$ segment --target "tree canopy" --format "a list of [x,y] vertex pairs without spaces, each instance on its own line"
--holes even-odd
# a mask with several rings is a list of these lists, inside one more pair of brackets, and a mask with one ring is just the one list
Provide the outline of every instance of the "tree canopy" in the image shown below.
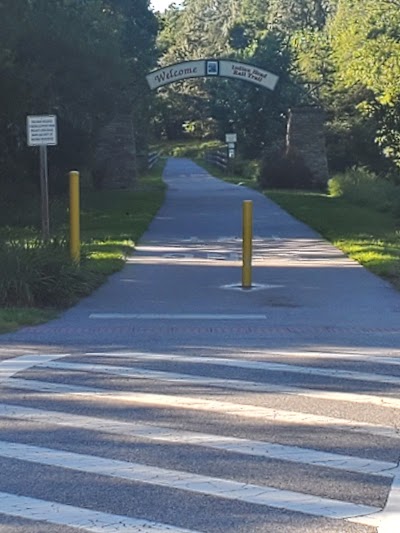
[[[326,108],[328,119],[328,145],[331,169],[342,169],[352,165],[367,165],[379,171],[393,171],[400,166],[400,0],[184,0],[181,6],[172,5],[165,13],[155,15],[150,9],[150,0],[0,0],[0,179],[3,184],[28,183],[33,181],[36,153],[26,147],[25,115],[55,113],[59,120],[61,145],[51,150],[51,156],[61,174],[73,166],[90,168],[99,131],[116,113],[130,114],[134,119],[139,144],[146,145],[149,135],[177,138],[183,135],[182,124],[197,135],[223,138],[224,132],[235,131],[239,136],[244,157],[257,157],[271,145],[284,138],[287,109],[294,105],[316,104]],[[221,79],[198,79],[179,82],[151,95],[145,80],[145,75],[156,67],[199,58],[224,58],[251,63],[277,74],[280,80],[274,93],[240,82]]]
[[[169,135],[180,135],[178,116],[185,121],[192,119],[199,124],[212,123],[217,135],[231,127],[240,134],[247,152],[260,152],[272,139],[283,135],[282,116],[290,105],[311,104],[323,106],[328,112],[328,145],[332,168],[341,169],[354,164],[365,164],[384,171],[400,165],[400,1],[394,0],[184,0],[182,8],[172,7],[161,17],[159,39],[161,65],[203,57],[230,58],[254,63],[279,75],[281,80],[274,94],[261,93],[259,89],[221,80],[183,82],[160,92],[158,99],[160,107],[168,110],[160,121]],[[169,121],[174,116],[174,127]]]
[[50,150],[55,166],[62,173],[74,166],[89,167],[99,129],[117,112],[131,113],[134,117],[139,137],[145,131],[143,127],[148,121],[148,114],[142,101],[149,97],[144,76],[156,61],[155,40],[158,26],[156,18],[149,8],[149,0],[1,0],[0,5],[0,94],[2,103],[0,107],[0,177],[1,181],[29,180],[38,173],[32,171],[36,161],[34,150],[26,148],[26,115],[57,114],[59,124],[59,147]]

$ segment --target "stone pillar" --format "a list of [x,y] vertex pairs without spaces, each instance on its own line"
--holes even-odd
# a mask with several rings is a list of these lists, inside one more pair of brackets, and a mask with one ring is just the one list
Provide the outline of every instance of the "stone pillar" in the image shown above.
[[135,183],[137,175],[136,148],[135,137],[132,116],[119,114],[110,123],[103,128],[100,134],[96,149],[95,167],[94,176],[96,184],[101,188],[108,189],[128,189],[133,187]]
[[313,180],[317,186],[323,187],[328,183],[329,175],[325,139],[324,123],[325,119],[325,113],[320,107],[305,106],[303,107],[295,107],[289,110],[289,116],[287,128],[286,147],[286,151],[289,156],[292,153],[301,156],[307,169],[311,172]]

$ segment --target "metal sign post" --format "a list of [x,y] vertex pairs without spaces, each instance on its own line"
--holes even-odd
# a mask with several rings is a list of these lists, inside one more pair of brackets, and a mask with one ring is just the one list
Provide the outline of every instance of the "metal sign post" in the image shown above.
[[57,117],[53,115],[46,115],[42,116],[27,116],[27,140],[29,146],[39,146],[40,150],[40,175],[41,197],[42,238],[46,241],[50,238],[49,196],[48,189],[48,169],[47,146],[52,145],[57,145]]
[[47,145],[40,145],[40,174],[41,196],[41,210],[42,232],[42,236],[43,240],[48,241],[50,237],[50,228],[49,205],[48,182],[48,170],[47,149]]
[[237,139],[237,134],[235,133],[226,133],[225,136],[225,142],[227,143],[228,149],[228,158],[232,159],[235,158],[236,147]]
[[235,158],[235,150],[236,144],[234,143],[228,143],[228,157],[232,159]]

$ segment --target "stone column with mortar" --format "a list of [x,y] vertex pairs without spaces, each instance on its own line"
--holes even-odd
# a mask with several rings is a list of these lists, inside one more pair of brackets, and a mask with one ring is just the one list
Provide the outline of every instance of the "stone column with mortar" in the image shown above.
[[119,114],[108,124],[104,127],[100,133],[96,149],[94,177],[96,183],[100,188],[107,189],[130,189],[135,185],[137,174],[136,145],[132,116]]
[[325,187],[329,178],[329,173],[326,148],[324,122],[325,124],[325,114],[322,108],[315,106],[303,106],[301,107],[294,107],[289,110],[289,115],[287,127],[286,146],[286,151],[289,156],[292,153],[301,156],[306,167],[311,173],[316,186],[323,188]]

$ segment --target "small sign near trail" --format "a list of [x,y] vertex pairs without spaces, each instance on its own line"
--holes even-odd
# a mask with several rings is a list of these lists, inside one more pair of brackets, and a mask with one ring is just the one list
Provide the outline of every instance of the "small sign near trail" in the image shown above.
[[29,146],[54,146],[58,144],[57,133],[57,117],[54,115],[38,115],[34,116],[32,115],[27,117],[27,142]]
[[28,146],[39,147],[40,151],[40,172],[41,194],[41,204],[42,234],[43,240],[47,241],[50,237],[49,197],[48,188],[48,171],[47,146],[55,146],[58,144],[57,125],[57,115],[29,115],[26,120],[27,126],[27,142]]

